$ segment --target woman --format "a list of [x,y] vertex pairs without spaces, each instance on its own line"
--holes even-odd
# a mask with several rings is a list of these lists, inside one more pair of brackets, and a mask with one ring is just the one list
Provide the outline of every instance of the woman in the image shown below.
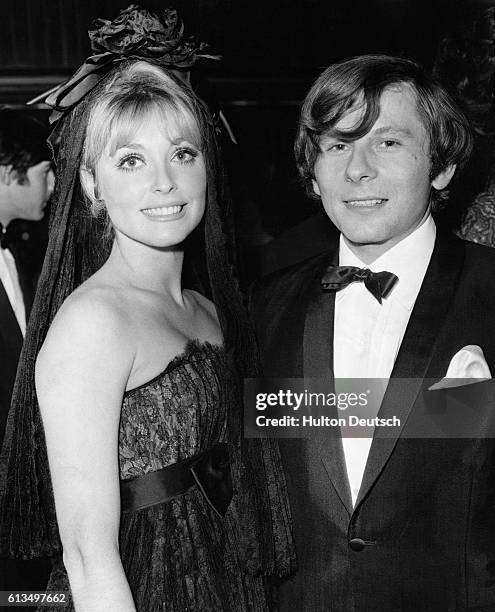
[[[10,462],[6,493],[2,502],[3,516],[10,516],[0,535],[2,548],[25,557],[61,552],[51,497],[51,480],[64,561],[56,563],[48,591],[60,591],[70,584],[75,610],[151,611],[156,610],[265,610],[269,607],[268,585],[270,577],[288,574],[293,564],[285,493],[276,450],[267,444],[240,444],[241,418],[238,377],[255,375],[253,336],[226,261],[226,240],[220,225],[220,206],[225,201],[212,121],[200,101],[156,60],[142,61],[134,57],[129,61],[119,60],[63,119],[59,130],[58,175],[51,240],[26,351],[24,375],[18,380],[16,411],[10,421]],[[43,341],[36,365],[36,386],[48,453],[48,473],[39,418],[33,398],[30,371],[35,353]],[[77,177],[99,222],[91,221],[80,197]],[[93,254],[106,258],[105,238],[111,235],[111,251],[102,267]],[[46,339],[43,333],[56,312]]]

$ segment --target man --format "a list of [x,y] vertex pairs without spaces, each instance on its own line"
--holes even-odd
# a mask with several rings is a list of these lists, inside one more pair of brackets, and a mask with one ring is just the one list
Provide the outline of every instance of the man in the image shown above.
[[[40,221],[44,215],[44,210],[53,190],[54,180],[50,152],[46,143],[46,131],[41,123],[20,112],[3,109],[0,113],[0,446],[4,437],[5,429],[17,367],[35,287],[36,277],[41,264],[38,251],[34,249],[26,226],[22,225],[22,221]],[[44,589],[49,573],[48,563],[43,559],[27,562],[1,559],[0,564],[0,590],[12,589],[23,590]]]
[[290,499],[300,572],[281,588],[281,610],[364,612],[495,610],[495,446],[492,440],[480,439],[413,438],[411,432],[424,408],[427,386],[443,377],[490,376],[495,370],[495,252],[439,232],[430,213],[455,172],[466,162],[472,147],[468,122],[443,89],[412,62],[384,56],[361,56],[327,68],[317,80],[304,102],[295,148],[299,171],[312,191],[320,197],[326,214],[341,232],[339,247],[264,278],[253,291],[252,304],[266,377],[375,378],[388,382],[377,416],[397,416],[402,424],[390,437],[344,439],[318,435],[305,439],[280,440]]
[[19,231],[19,220],[40,221],[44,215],[44,210],[53,189],[54,178],[44,127],[35,120],[16,111],[4,110],[0,112],[0,338],[0,444],[3,439],[5,427],[17,365],[34,292],[37,269],[30,250],[29,237],[25,231]]

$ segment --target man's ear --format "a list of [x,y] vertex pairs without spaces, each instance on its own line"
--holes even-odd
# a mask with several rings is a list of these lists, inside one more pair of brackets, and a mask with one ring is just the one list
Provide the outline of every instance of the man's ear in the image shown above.
[[92,203],[96,202],[98,198],[95,191],[96,187],[95,179],[94,175],[92,171],[85,167],[81,167],[80,172],[80,177],[81,183],[84,193],[88,196]]
[[6,186],[10,186],[11,183],[14,179],[13,166],[11,165],[0,165],[0,183],[1,183]]
[[436,178],[432,182],[432,187],[439,191],[446,188],[450,182],[454,174],[456,169],[456,164],[448,165],[447,168],[438,174]]
[[312,184],[314,193],[318,196],[321,197],[321,195],[319,187],[316,180],[314,179],[312,179]]

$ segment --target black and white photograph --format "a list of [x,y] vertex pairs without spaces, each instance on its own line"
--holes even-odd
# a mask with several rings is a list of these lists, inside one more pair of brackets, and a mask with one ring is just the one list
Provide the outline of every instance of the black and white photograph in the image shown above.
[[0,26],[0,609],[79,612],[495,612],[495,243],[495,0],[285,0],[2,0]]

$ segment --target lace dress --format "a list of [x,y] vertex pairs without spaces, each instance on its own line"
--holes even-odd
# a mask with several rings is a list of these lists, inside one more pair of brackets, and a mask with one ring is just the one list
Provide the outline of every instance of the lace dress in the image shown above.
[[[240,448],[241,413],[236,377],[223,348],[193,340],[156,378],[125,394],[121,415],[119,449],[121,479],[127,479],[154,471],[204,451],[218,442],[229,442],[234,495],[225,517],[221,518],[212,510],[197,487],[168,502],[122,515],[120,536],[121,556],[138,612],[233,611],[262,611],[268,609],[267,584],[270,574],[282,576],[291,570],[294,560],[290,539],[289,516],[282,475],[279,471],[278,457],[273,448],[259,446],[252,451]],[[67,577],[62,562],[57,560],[49,584],[48,591],[69,590]]]

